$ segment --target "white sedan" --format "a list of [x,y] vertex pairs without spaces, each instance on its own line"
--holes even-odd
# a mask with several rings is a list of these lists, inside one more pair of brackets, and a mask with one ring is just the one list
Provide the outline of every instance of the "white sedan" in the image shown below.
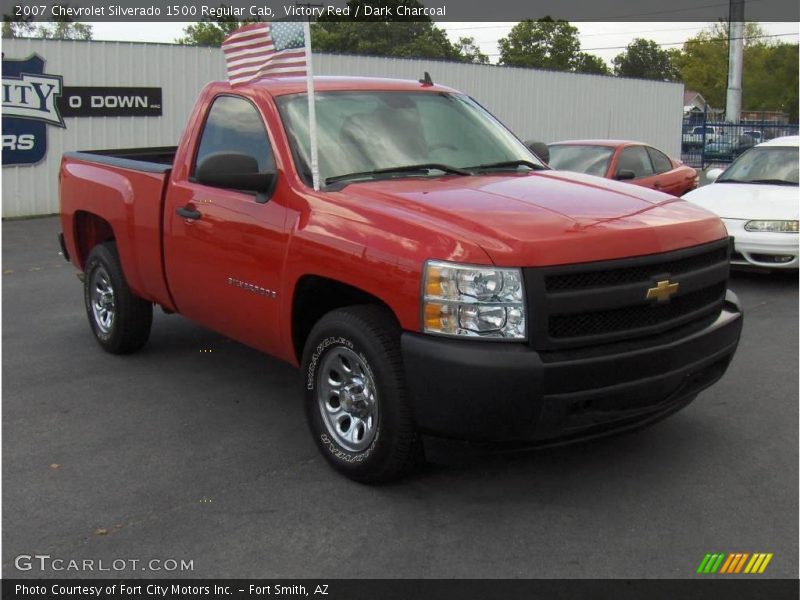
[[687,193],[683,198],[715,213],[721,217],[730,235],[734,237],[735,249],[730,263],[771,268],[798,269],[798,224],[800,197],[798,190],[798,151],[800,136],[787,136],[759,144],[744,153],[725,169],[711,169],[705,176],[715,182]]

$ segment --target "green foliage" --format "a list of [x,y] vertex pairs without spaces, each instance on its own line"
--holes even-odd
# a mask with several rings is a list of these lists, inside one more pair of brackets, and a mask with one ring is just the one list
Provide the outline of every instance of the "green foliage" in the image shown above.
[[7,38],[30,37],[35,29],[35,24],[32,23],[32,17],[24,18],[17,18],[7,14],[3,16],[2,38]]
[[[755,23],[746,23],[744,38],[742,109],[747,110],[782,111],[788,113],[792,121],[796,122],[798,118],[798,44],[767,42],[762,29]],[[687,41],[673,59],[686,88],[700,92],[711,106],[724,109],[726,101],[728,54],[727,24],[718,23]]]
[[662,49],[655,41],[637,38],[627,46],[625,50],[613,59],[614,73],[619,76],[649,79],[663,81],[674,81],[679,79],[679,71],[673,64],[671,54],[666,50]]
[[487,54],[482,53],[472,37],[461,37],[456,44],[456,46],[464,61],[476,64],[489,64],[489,58]]
[[527,19],[514,26],[507,36],[498,40],[500,52],[500,64],[512,66],[569,71],[573,69],[576,57],[580,50],[577,28],[562,20],[554,20],[549,17],[537,20]]
[[578,73],[600,74],[605,75],[610,74],[610,71],[606,63],[600,57],[586,53],[580,52],[577,56],[573,70]]
[[794,123],[798,121],[798,61],[799,57],[797,44],[778,43],[780,44],[757,44],[746,47],[744,53],[742,105],[745,110],[774,111],[786,112]]
[[[49,39],[91,40],[93,36],[93,26],[83,23],[73,22],[70,17],[55,18],[53,22],[36,25],[31,18],[18,18],[5,14],[3,18],[2,38],[39,37]],[[69,7],[65,4],[59,6]]]
[[[357,6],[363,6],[372,3],[362,0],[350,0],[346,3],[351,9],[350,20],[325,15],[311,25],[312,50],[320,52],[347,53],[381,56],[433,58],[485,64],[489,62],[488,56],[482,53],[472,38],[464,37],[454,44],[450,42],[444,30],[435,26],[429,17],[397,17],[391,22],[384,21],[385,17],[377,16],[364,17],[363,7],[359,12],[360,16],[358,23],[354,21]],[[181,44],[220,46],[225,37],[242,25],[250,21],[241,21],[229,17],[216,20],[209,19],[187,26],[184,30],[184,36],[175,41]],[[419,7],[423,6],[418,0],[387,0],[380,5],[395,8],[400,5]]]
[[364,54],[365,55],[403,57],[419,57],[458,60],[462,58],[457,47],[451,44],[443,30],[436,27],[431,22],[318,22],[312,26],[311,38],[313,50],[321,52]]
[[[382,16],[365,17],[363,8],[359,11],[360,17],[358,22],[354,21],[357,7],[375,4],[367,0],[348,0],[347,5],[350,9],[350,20],[338,20],[334,17],[322,17],[312,27],[311,39],[313,50],[321,52],[348,53],[378,56],[407,57],[419,57],[482,63],[488,62],[488,57],[480,52],[472,38],[462,38],[455,44],[450,42],[444,30],[436,27],[429,17],[395,17],[390,23]],[[423,7],[417,0],[388,0],[380,4],[394,9],[398,6]],[[396,10],[391,11],[396,15]]]
[[83,23],[61,21],[37,26],[35,36],[50,39],[79,40],[91,40],[93,36],[93,26]]
[[581,52],[577,28],[562,20],[553,20],[550,16],[537,20],[527,19],[514,26],[507,36],[498,41],[500,52],[499,64],[513,66],[585,73],[607,74],[609,70],[604,61],[596,56]]
[[[214,46],[220,47],[225,37],[243,25],[256,21],[239,21],[235,18],[226,16],[215,20],[210,18],[205,18],[203,21],[192,24],[184,28],[184,36],[175,40],[177,44],[191,45]],[[219,8],[224,8],[225,4],[221,4]]]

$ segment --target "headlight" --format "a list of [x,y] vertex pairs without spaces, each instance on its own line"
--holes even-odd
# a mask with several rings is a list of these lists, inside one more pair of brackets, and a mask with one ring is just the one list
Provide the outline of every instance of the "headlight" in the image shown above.
[[798,233],[798,220],[753,220],[747,222],[744,227],[746,231],[755,232],[767,232],[790,233]]
[[517,268],[498,268],[469,266],[437,261],[428,261],[425,266],[423,300],[423,329],[426,333],[517,341],[526,339],[526,322],[524,294],[521,270]]

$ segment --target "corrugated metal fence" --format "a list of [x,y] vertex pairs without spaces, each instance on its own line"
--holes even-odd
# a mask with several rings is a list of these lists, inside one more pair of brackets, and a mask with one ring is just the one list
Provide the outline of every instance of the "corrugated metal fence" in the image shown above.
[[[680,153],[683,85],[608,77],[454,63],[417,59],[399,59],[315,54],[315,73],[321,75],[354,75],[418,79],[428,70],[435,81],[467,92],[524,139],[531,138],[546,142],[578,138],[617,138],[634,139],[650,143],[677,157]],[[7,58],[22,59],[36,53],[45,60],[45,73],[63,76],[64,86],[132,86],[163,88],[163,117],[65,117],[66,128],[48,127],[48,152],[44,161],[33,166],[4,166],[2,173],[2,217],[55,213],[58,209],[57,171],[62,152],[74,150],[125,147],[176,145],[198,92],[208,81],[225,78],[224,63],[219,49],[123,42],[84,42],[29,39],[3,40],[3,52]]]

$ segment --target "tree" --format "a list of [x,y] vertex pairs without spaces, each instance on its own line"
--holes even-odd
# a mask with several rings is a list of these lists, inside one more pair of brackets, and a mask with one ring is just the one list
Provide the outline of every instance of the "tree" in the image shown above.
[[580,52],[577,57],[575,64],[574,71],[578,73],[599,74],[606,75],[610,74],[608,66],[600,57],[586,53]]
[[[232,17],[224,16],[217,19],[206,17],[203,21],[192,24],[184,28],[184,36],[175,40],[177,44],[190,45],[215,46],[220,47],[225,37],[246,23],[255,21],[239,21]],[[224,3],[220,8],[225,7]]]
[[489,56],[481,52],[479,47],[475,43],[473,37],[461,37],[456,44],[456,46],[464,61],[479,64],[489,64]]
[[[744,39],[742,108],[746,110],[786,111],[794,122],[798,120],[798,44],[775,43],[768,41],[762,29],[755,23],[746,23]],[[728,52],[727,24],[717,23],[687,41],[673,59],[686,88],[700,92],[712,107],[723,108],[726,102]]]
[[[38,26],[33,22],[32,17],[22,17],[18,18],[7,15],[3,15],[3,21],[2,38],[37,37],[51,39],[91,40],[93,36],[93,27],[87,24],[75,22],[68,16],[55,18],[52,23],[39,24]],[[60,5],[66,8],[69,5]]]
[[537,20],[527,19],[514,26],[507,36],[498,40],[500,52],[500,64],[511,66],[569,71],[575,67],[580,48],[577,28],[562,20],[553,20],[550,16]]
[[601,58],[580,51],[580,42],[578,38],[578,29],[566,21],[546,17],[538,20],[529,19],[516,24],[507,37],[499,39],[500,58],[499,63],[503,65],[556,70],[582,73],[609,74],[609,69]]
[[[413,8],[424,7],[418,0],[386,0],[380,5],[392,9],[391,22],[383,15],[365,16],[364,7],[375,5],[368,0],[349,0],[346,5],[350,10],[350,17],[322,16],[312,27],[312,47],[315,51],[401,57],[419,57],[472,62],[488,62],[488,57],[480,52],[472,38],[462,38],[455,44],[450,42],[445,31],[437,27],[428,16],[397,17],[397,7],[401,5]],[[354,20],[358,8],[359,20]]]
[[798,121],[798,45],[785,43],[771,44],[758,43],[745,48],[744,58],[742,104],[745,110],[786,112],[794,123]]
[[7,14],[3,16],[2,38],[7,38],[30,37],[35,29],[35,24],[32,23],[32,17],[23,17],[17,18]]
[[637,38],[627,46],[625,50],[613,59],[614,73],[619,76],[666,81],[675,81],[679,79],[678,69],[673,65],[670,53],[661,48],[655,41]]
[[36,30],[36,36],[41,38],[52,39],[83,40],[91,40],[93,36],[93,26],[84,23],[61,21],[57,22],[38,26]]
[[[316,22],[311,25],[312,50],[320,52],[347,53],[381,56],[434,58],[479,63],[488,63],[488,56],[480,52],[473,38],[462,38],[455,44],[450,42],[445,31],[435,26],[429,17],[393,17],[393,21],[386,21],[384,16],[376,15],[364,17],[364,6],[373,4],[365,0],[348,0],[347,5],[350,9],[350,18],[324,15]],[[239,21],[231,17],[216,19],[207,18],[184,28],[184,36],[175,41],[180,44],[220,46],[225,37],[239,27],[251,21]],[[424,6],[417,0],[386,0],[380,5],[395,9],[401,5],[417,8]],[[359,21],[354,20],[358,7]]]

